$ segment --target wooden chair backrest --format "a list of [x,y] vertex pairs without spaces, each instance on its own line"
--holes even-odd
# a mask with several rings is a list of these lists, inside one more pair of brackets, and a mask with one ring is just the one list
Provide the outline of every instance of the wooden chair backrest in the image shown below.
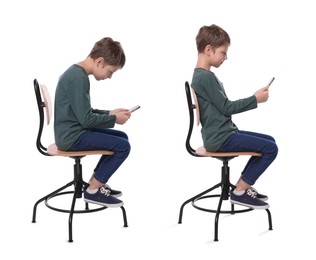
[[196,122],[197,126],[199,125],[200,121],[200,113],[198,101],[196,94],[193,88],[191,86],[191,91],[194,101],[195,110],[196,118]]
[[40,87],[41,94],[44,101],[46,116],[46,120],[48,126],[50,122],[52,117],[52,105],[50,96],[47,86],[43,84],[41,84]]

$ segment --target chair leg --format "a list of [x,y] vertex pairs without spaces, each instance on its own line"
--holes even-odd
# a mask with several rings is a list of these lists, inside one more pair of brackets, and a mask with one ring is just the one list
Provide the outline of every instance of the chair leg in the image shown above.
[[222,174],[221,179],[222,189],[215,218],[214,237],[214,241],[218,241],[218,228],[219,216],[221,212],[222,201],[224,200],[228,200],[229,198],[229,190],[231,185],[230,180],[230,169],[228,165],[229,158],[223,158],[222,160],[223,164],[221,172]]
[[35,223],[36,221],[36,213],[38,204],[42,202],[43,201],[44,201],[53,196],[61,191],[74,184],[74,181],[72,181],[67,184],[56,190],[40,199],[34,204],[33,210],[32,223]]
[[124,207],[123,206],[119,207],[121,208],[123,216],[124,226],[124,227],[128,227],[127,220],[126,212]]
[[69,238],[68,242],[73,242],[72,233],[72,223],[74,211],[75,209],[76,199],[81,197],[82,191],[82,183],[79,182],[75,184],[75,188],[72,201],[71,207],[69,215],[68,227],[69,231]]
[[269,230],[273,230],[272,225],[272,219],[271,214],[269,210],[270,209],[266,209],[266,211],[268,215],[269,229]]
[[182,219],[184,206],[190,202],[192,202],[196,200],[197,198],[201,197],[206,194],[215,189],[221,186],[221,183],[219,183],[213,186],[213,187],[208,189],[201,193],[189,199],[183,203],[180,209],[178,224],[181,224],[182,223]]
[[218,226],[219,218],[221,211],[222,201],[226,198],[227,194],[226,195],[227,189],[227,185],[223,185],[222,190],[219,201],[217,211],[215,215],[215,221],[214,225],[215,223],[214,230],[214,241],[218,241]]

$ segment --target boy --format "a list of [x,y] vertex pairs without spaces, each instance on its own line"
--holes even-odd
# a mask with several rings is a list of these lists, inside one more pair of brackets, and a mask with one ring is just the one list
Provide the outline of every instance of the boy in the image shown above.
[[204,146],[207,151],[228,152],[235,152],[250,151],[262,153],[262,157],[251,157],[245,167],[236,185],[236,187],[230,194],[230,202],[256,209],[266,209],[270,206],[265,202],[268,198],[267,196],[259,193],[252,187],[260,176],[276,158],[278,152],[278,148],[273,137],[263,134],[239,130],[232,120],[232,115],[256,108],[258,103],[266,102],[268,99],[269,87],[263,87],[247,98],[231,101],[227,97],[223,85],[211,70],[211,67],[219,68],[223,62],[227,59],[227,52],[230,45],[230,38],[226,31],[216,25],[201,27],[196,37],[196,41],[198,53],[198,58],[196,67],[194,71],[191,86],[195,91],[198,99],[202,129],[201,130]]
[[96,166],[93,174],[90,180],[90,185],[84,192],[84,199],[86,202],[93,203],[109,207],[120,207],[124,203],[116,197],[122,196],[122,192],[110,188],[107,182],[112,175],[120,166],[128,156],[130,151],[130,146],[127,135],[124,132],[112,129],[115,124],[123,124],[130,118],[131,114],[128,109],[100,110],[91,108],[90,95],[90,86],[89,75],[93,75],[96,80],[110,79],[114,73],[125,65],[125,54],[120,43],[109,37],[105,37],[96,43],[86,59],[76,64],[72,65],[60,76],[56,90],[55,97],[54,127],[55,141],[59,149],[67,151],[90,150],[110,150],[114,152],[114,155],[103,155]]

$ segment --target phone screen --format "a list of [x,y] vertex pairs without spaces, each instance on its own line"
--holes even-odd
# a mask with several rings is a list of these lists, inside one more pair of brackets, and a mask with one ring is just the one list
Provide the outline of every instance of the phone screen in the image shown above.
[[271,85],[275,78],[274,76],[270,81],[268,85],[269,87]]
[[128,110],[131,112],[133,112],[140,108],[140,107],[141,106],[137,105]]

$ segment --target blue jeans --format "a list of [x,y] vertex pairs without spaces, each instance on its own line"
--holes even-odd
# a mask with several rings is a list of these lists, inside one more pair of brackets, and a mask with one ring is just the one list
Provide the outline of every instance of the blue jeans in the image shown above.
[[253,156],[249,159],[242,173],[241,179],[250,185],[254,185],[257,180],[260,176],[269,166],[273,162],[276,157],[278,153],[278,148],[274,138],[268,135],[253,132],[245,131],[237,131],[229,136],[229,137],[225,142],[218,150],[218,152],[241,152],[245,151],[258,152],[262,154],[262,157]]
[[77,140],[72,146],[69,150],[71,151],[96,150],[110,150],[115,153],[112,155],[102,155],[94,171],[95,172],[94,177],[96,180],[102,183],[107,183],[109,179],[125,160],[128,156],[131,148],[128,140],[128,136],[124,132],[112,129],[107,128],[101,129],[97,129],[93,128],[88,130],[81,134]]

